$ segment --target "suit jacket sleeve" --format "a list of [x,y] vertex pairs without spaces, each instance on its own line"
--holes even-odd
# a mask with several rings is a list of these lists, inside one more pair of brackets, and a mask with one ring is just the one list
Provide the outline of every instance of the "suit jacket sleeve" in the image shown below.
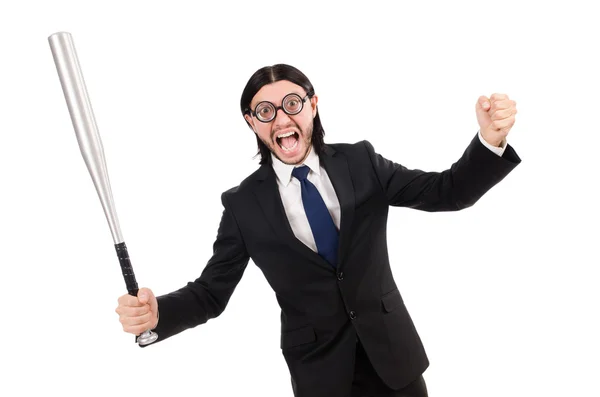
[[226,307],[248,264],[249,257],[235,218],[227,199],[227,193],[223,193],[221,198],[224,208],[216,240],[213,246],[213,254],[200,276],[194,282],[190,282],[183,288],[165,295],[157,297],[160,316],[158,324],[154,330],[158,335],[157,341],[163,340],[187,329],[192,328],[220,315]]
[[387,159],[376,153],[372,145],[367,141],[363,141],[376,177],[385,195],[389,205],[407,207],[425,211],[456,211],[472,206],[490,189],[499,182],[515,168],[522,161],[509,144],[501,157],[494,153],[484,146],[476,135],[459,159],[448,169],[442,172],[427,172],[417,169],[410,169]]

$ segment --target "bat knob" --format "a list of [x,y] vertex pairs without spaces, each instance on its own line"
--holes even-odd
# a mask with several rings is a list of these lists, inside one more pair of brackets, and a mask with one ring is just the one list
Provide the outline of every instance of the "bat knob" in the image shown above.
[[142,333],[137,339],[138,344],[144,346],[152,343],[156,341],[159,335],[149,330],[147,330]]

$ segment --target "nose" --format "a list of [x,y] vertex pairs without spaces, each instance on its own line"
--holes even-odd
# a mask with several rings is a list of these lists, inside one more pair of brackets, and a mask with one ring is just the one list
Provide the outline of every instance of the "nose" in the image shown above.
[[281,125],[286,125],[290,123],[291,121],[290,117],[280,108],[281,109],[277,109],[274,120],[273,119],[274,125],[274,126]]

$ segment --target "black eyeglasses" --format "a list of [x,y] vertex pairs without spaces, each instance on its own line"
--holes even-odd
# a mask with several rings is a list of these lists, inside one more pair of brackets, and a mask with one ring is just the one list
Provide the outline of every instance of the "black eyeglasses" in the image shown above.
[[249,113],[260,121],[266,123],[274,120],[279,109],[281,109],[288,115],[295,115],[299,113],[303,110],[304,102],[310,97],[311,93],[309,93],[303,98],[299,95],[295,93],[289,93],[282,100],[282,106],[276,106],[272,103],[268,101],[263,101],[257,104],[254,111],[248,110]]

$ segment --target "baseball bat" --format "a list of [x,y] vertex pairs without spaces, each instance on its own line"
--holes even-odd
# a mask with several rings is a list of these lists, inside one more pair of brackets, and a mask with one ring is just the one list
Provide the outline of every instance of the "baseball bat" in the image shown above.
[[[138,288],[126,245],[123,239],[112,194],[103,148],[85,83],[71,34],[67,32],[57,32],[48,37],[50,46],[79,146],[81,153],[94,184],[111,231],[117,254],[128,293],[133,296],[137,296]],[[153,343],[159,336],[151,330],[147,330],[135,338],[138,344],[145,345]]]

